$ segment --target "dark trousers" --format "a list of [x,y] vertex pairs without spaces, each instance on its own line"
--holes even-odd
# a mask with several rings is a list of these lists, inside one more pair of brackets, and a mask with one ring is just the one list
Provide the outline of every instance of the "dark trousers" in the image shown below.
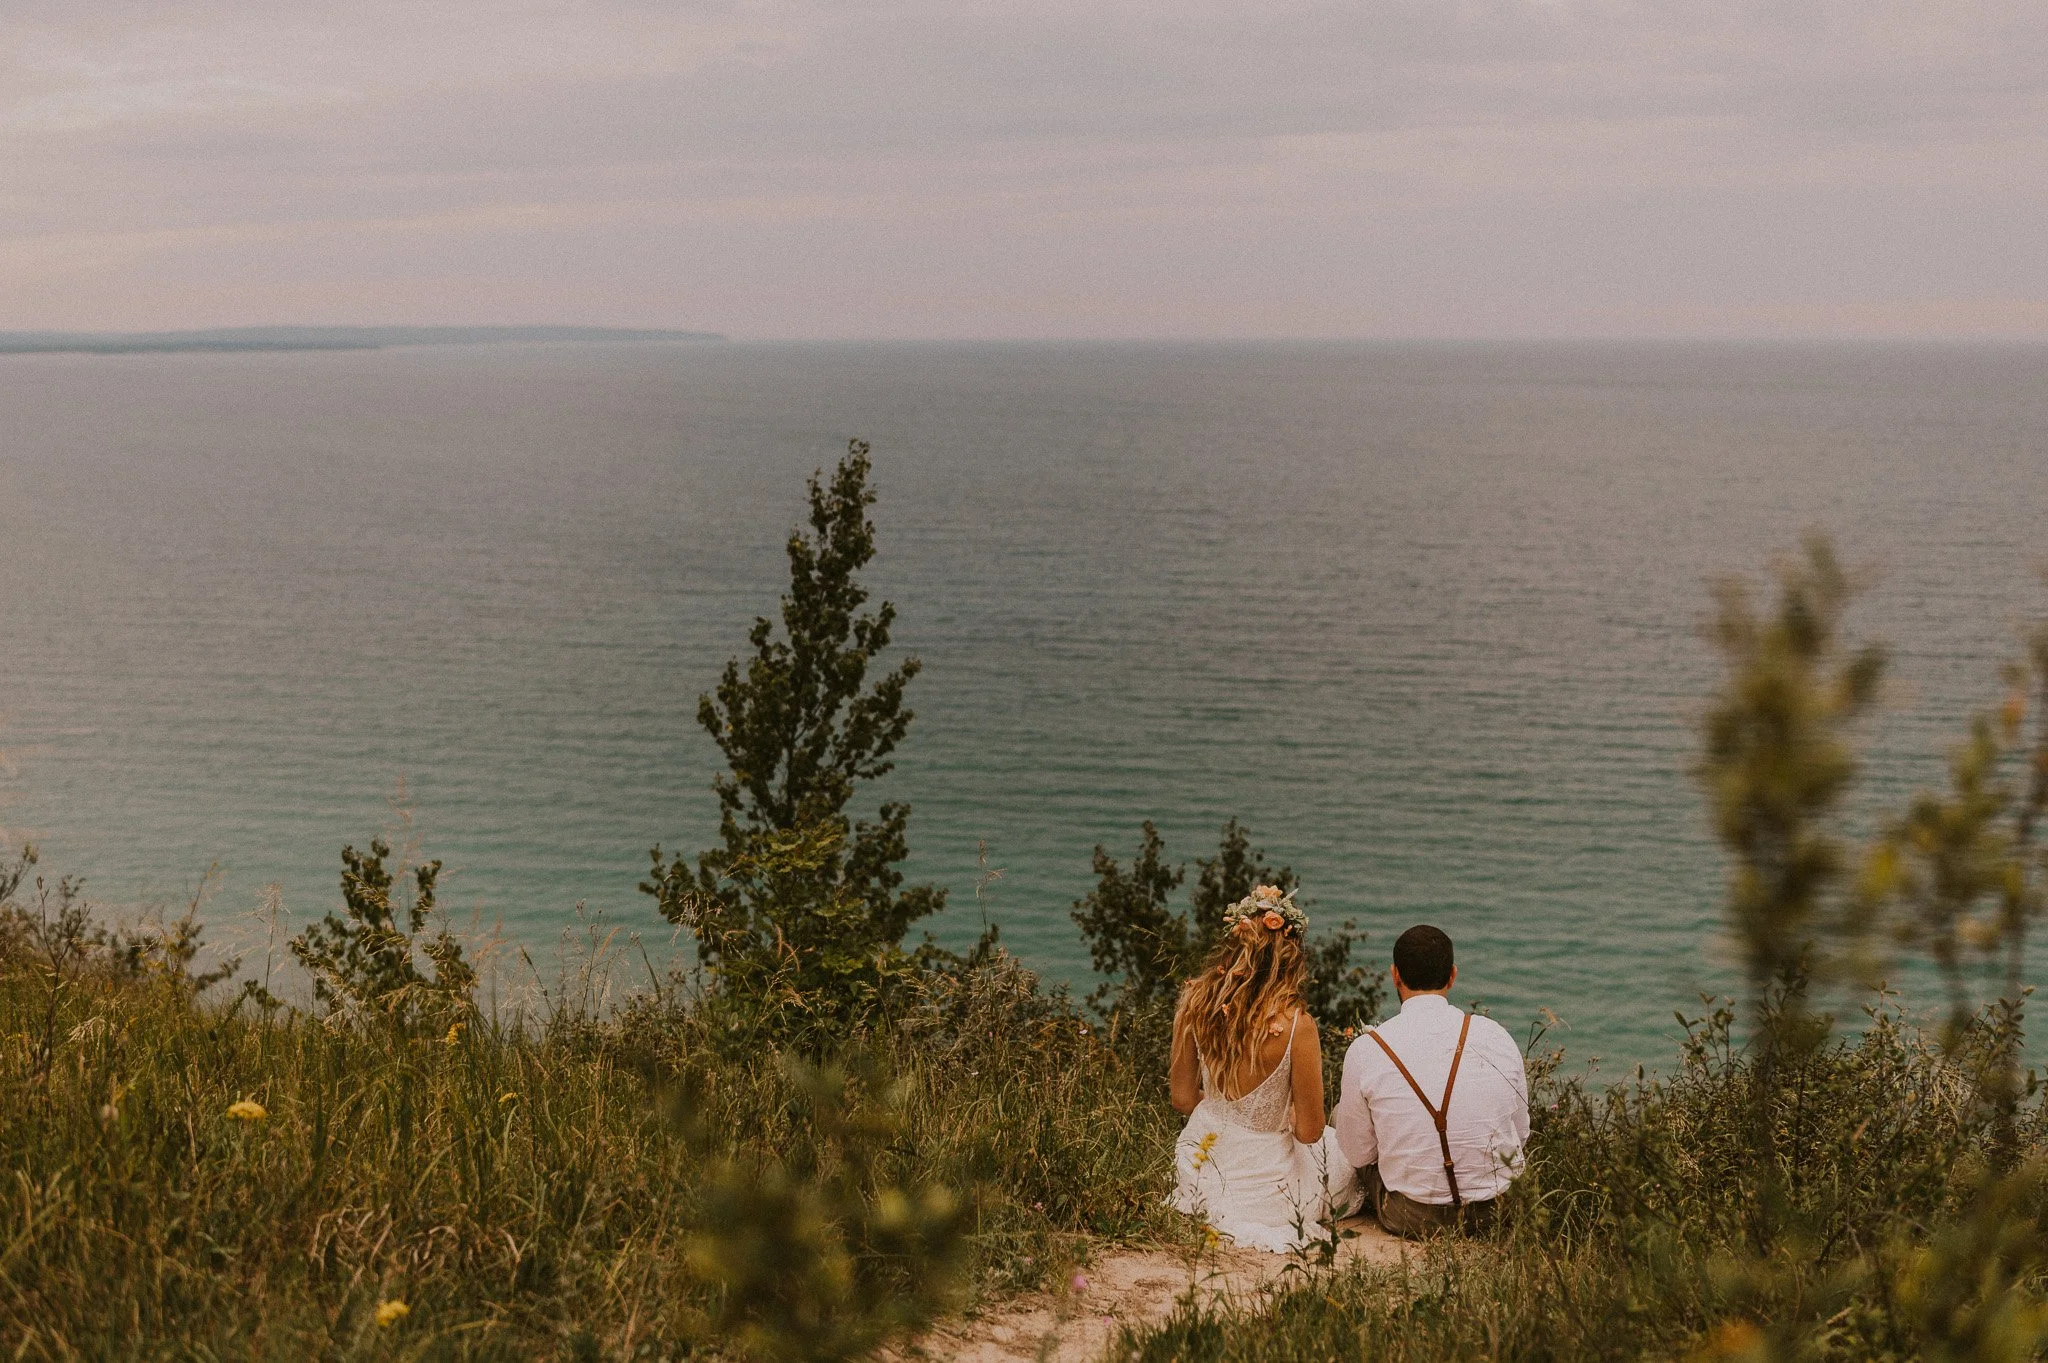
[[1493,1200],[1466,1202],[1461,1210],[1452,1206],[1423,1203],[1384,1186],[1376,1164],[1358,1170],[1359,1184],[1365,1195],[1365,1203],[1385,1231],[1401,1238],[1418,1239],[1455,1229],[1470,1232],[1482,1232],[1491,1228],[1497,1219],[1497,1208]]

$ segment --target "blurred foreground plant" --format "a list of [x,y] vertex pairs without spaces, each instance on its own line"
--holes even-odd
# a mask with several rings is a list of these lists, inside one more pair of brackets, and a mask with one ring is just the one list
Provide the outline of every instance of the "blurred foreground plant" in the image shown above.
[[[903,1136],[908,1088],[868,1056],[853,1069],[790,1064],[786,1070],[802,1114],[816,1128],[817,1141],[799,1146],[793,1158],[752,1150],[740,1156],[712,1154],[717,1142],[694,1116],[686,1117],[708,1159],[700,1229],[690,1236],[687,1261],[692,1271],[716,1289],[711,1315],[718,1332],[748,1356],[765,1360],[843,1360],[862,1356],[884,1341],[926,1324],[959,1296],[966,1264],[970,1201],[933,1180],[897,1181],[886,1174],[888,1149]],[[864,1103],[850,1102],[850,1088],[865,1091]]]

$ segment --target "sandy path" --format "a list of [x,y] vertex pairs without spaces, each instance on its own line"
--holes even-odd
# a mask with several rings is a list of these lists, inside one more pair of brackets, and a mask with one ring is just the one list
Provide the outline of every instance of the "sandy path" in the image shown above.
[[[1292,1260],[1272,1253],[1226,1247],[1205,1254],[1193,1265],[1185,1256],[1165,1251],[1120,1251],[1102,1255],[1084,1271],[1087,1288],[1066,1294],[1038,1293],[1006,1301],[976,1317],[942,1323],[905,1352],[904,1357],[970,1363],[1095,1363],[1122,1325],[1163,1321],[1191,1288],[1202,1301],[1239,1300],[1256,1295],[1279,1281]],[[1339,1247],[1339,1262],[1397,1263],[1408,1246],[1383,1232],[1370,1219],[1343,1222],[1343,1229],[1357,1233]]]

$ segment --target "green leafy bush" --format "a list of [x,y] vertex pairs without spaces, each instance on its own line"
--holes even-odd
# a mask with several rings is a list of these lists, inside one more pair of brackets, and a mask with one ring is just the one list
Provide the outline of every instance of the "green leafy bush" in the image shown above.
[[[1151,820],[1142,823],[1140,845],[1127,871],[1099,843],[1094,850],[1095,888],[1074,905],[1072,916],[1087,940],[1096,972],[1106,977],[1089,996],[1090,1005],[1109,1022],[1113,1036],[1125,1052],[1155,1070],[1162,1085],[1179,985],[1201,971],[1221,932],[1225,910],[1263,884],[1293,891],[1300,883],[1290,867],[1270,867],[1245,826],[1233,817],[1224,825],[1215,857],[1198,859],[1186,911],[1174,909],[1171,896],[1186,880],[1186,866],[1168,864],[1164,840]],[[1306,944],[1311,974],[1304,1002],[1319,1024],[1335,1039],[1377,1020],[1385,995],[1385,975],[1353,960],[1366,935],[1348,920]],[[1327,1047],[1325,1061],[1332,1074],[1341,1061],[1341,1047]]]
[[[461,943],[443,927],[425,934],[435,908],[435,887],[442,864],[439,859],[410,869],[411,888],[402,901],[394,901],[395,874],[386,864],[393,850],[382,837],[372,839],[367,856],[348,845],[342,849],[342,914],[329,913],[289,942],[291,953],[311,977],[315,999],[333,1016],[378,1021],[406,1030],[418,1025],[452,1026],[472,1013],[476,974],[465,960]],[[431,973],[419,969],[419,956],[429,962]]]

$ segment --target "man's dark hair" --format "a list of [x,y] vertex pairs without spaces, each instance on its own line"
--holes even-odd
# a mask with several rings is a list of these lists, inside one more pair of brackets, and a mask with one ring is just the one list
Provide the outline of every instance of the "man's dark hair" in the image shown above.
[[1404,931],[1393,947],[1393,962],[1403,984],[1410,989],[1426,991],[1444,988],[1449,984],[1454,964],[1453,944],[1449,936],[1433,925],[1416,925]]

